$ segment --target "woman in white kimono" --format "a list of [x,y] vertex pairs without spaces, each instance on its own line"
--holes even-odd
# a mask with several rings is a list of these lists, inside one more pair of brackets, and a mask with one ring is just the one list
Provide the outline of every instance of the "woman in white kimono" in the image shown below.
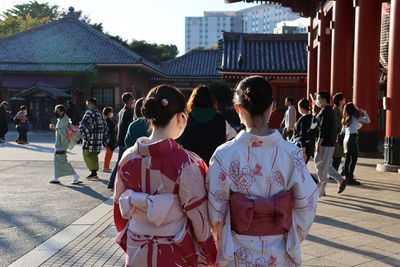
[[273,107],[272,89],[267,80],[259,76],[252,76],[241,81],[236,90],[234,101],[236,110],[242,122],[246,126],[246,130],[240,132],[236,138],[218,148],[210,161],[210,166],[207,176],[209,218],[218,243],[217,266],[301,266],[300,244],[304,239],[314,219],[318,197],[318,189],[306,167],[301,149],[291,143],[284,141],[279,132],[268,128],[268,123]]

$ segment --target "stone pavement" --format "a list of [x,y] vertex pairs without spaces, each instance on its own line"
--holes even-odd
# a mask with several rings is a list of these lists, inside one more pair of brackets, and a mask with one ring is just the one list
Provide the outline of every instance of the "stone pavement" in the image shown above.
[[[400,266],[400,175],[395,173],[379,173],[375,171],[375,165],[381,159],[360,158],[356,170],[356,176],[362,182],[362,186],[349,186],[343,194],[337,195],[337,187],[335,183],[329,183],[327,187],[327,196],[320,198],[318,206],[316,219],[306,240],[302,246],[303,266]],[[114,242],[115,231],[112,225],[112,212],[110,209],[102,218],[47,260],[40,266],[123,266],[124,262],[123,252]],[[315,172],[314,163],[310,161],[309,166],[311,172]]]

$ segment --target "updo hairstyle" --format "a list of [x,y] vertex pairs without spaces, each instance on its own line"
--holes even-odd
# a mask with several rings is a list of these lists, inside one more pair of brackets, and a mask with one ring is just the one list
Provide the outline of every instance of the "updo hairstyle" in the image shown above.
[[251,117],[258,117],[262,116],[265,112],[271,105],[273,101],[272,94],[272,89],[268,81],[264,78],[260,76],[251,76],[244,79],[238,84],[234,97],[234,103],[242,107],[250,113]]
[[152,126],[159,127],[163,127],[167,126],[173,116],[178,113],[182,112],[186,112],[186,101],[184,96],[182,92],[176,88],[172,86],[165,84],[161,84],[151,89],[143,103],[141,110],[144,117],[150,122]]

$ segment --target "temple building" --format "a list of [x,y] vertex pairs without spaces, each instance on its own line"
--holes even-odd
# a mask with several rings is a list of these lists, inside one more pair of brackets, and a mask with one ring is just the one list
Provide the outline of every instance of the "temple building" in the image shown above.
[[[319,91],[330,91],[332,96],[338,92],[343,92],[347,100],[354,102],[357,106],[366,110],[371,118],[371,123],[363,126],[360,130],[359,135],[360,150],[364,152],[377,152],[379,137],[384,137],[384,166],[377,165],[377,169],[395,170],[399,169],[400,139],[400,127],[397,122],[400,111],[400,79],[400,0],[383,1],[379,0],[337,0],[333,1],[325,0],[274,0],[269,2],[277,2],[310,19],[310,26],[308,30],[308,44],[307,95],[313,94]],[[238,0],[225,0],[229,3],[240,1]],[[245,0],[249,3],[253,0]]]

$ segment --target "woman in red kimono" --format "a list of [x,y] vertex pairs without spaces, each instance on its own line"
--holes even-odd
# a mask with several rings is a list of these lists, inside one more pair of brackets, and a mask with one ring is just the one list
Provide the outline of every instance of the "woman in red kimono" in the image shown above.
[[207,194],[205,188],[205,177],[207,170],[206,164],[195,154],[181,148],[174,140],[180,136],[186,127],[186,102],[183,94],[177,89],[168,85],[161,85],[152,89],[148,94],[142,108],[143,115],[151,123],[152,133],[150,137],[139,138],[134,146],[130,148],[124,153],[118,170],[114,194],[114,220],[118,232],[117,241],[127,254],[126,266],[141,266],[146,267],[161,266],[165,267],[186,266],[206,266],[215,263],[216,251],[214,241],[210,229],[207,208]]

